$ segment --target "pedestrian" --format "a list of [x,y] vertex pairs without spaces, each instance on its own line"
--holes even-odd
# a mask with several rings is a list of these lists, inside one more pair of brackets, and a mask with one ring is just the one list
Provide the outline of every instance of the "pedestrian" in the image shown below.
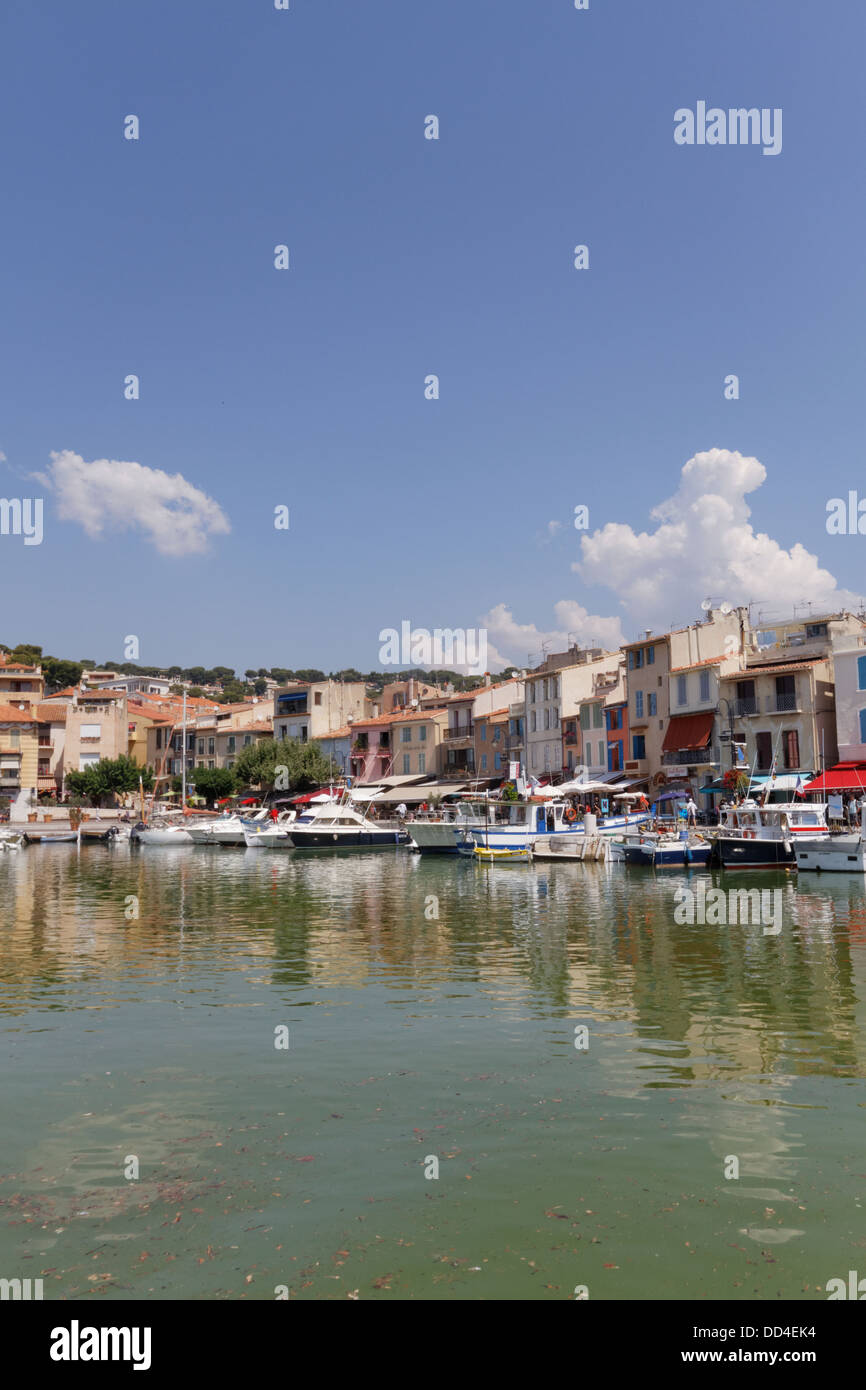
[[692,796],[690,796],[686,806],[688,825],[696,827],[697,823],[697,814],[698,808]]
[[853,827],[856,825],[858,817],[858,801],[852,793],[848,803],[848,812],[849,824]]
[[408,809],[405,803],[401,802],[397,808],[397,814],[400,819],[405,819],[408,813]]

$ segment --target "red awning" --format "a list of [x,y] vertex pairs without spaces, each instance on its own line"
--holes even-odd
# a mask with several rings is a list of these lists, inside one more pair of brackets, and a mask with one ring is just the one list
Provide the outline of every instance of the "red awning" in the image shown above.
[[674,716],[670,718],[663,744],[663,752],[676,752],[680,750],[695,750],[707,747],[711,741],[715,715],[713,711],[706,711],[698,714]]
[[804,785],[803,792],[810,793],[839,792],[850,789],[859,790],[866,790],[866,762],[842,762]]

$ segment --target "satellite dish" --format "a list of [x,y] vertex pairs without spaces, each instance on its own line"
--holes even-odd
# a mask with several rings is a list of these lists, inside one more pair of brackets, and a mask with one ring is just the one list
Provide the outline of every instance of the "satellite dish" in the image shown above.
[[706,612],[712,610],[712,601],[708,598],[703,600],[701,604],[701,609]]
[[732,606],[729,602],[725,602],[720,605],[720,612],[725,615],[729,614],[732,610]]

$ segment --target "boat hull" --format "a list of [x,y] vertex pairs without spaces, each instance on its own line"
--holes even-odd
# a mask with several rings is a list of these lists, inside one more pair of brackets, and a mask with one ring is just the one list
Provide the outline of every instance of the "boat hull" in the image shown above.
[[354,829],[345,830],[328,828],[317,829],[291,830],[287,836],[291,847],[298,849],[365,849],[394,846],[406,842],[407,838],[404,832],[392,830],[371,831]]
[[459,853],[459,842],[466,829],[466,825],[454,822],[418,822],[409,824],[407,828],[413,845],[421,854],[440,854],[455,855]]
[[796,868],[796,858],[791,843],[783,839],[758,838],[748,839],[719,835],[714,844],[713,860],[726,869]]
[[[495,825],[472,827],[470,832],[477,846],[501,849],[526,849],[550,837],[583,836],[585,832],[583,823],[576,822],[567,826],[561,825],[552,829],[533,830],[525,825]],[[599,820],[592,834],[608,837],[620,834],[651,819],[649,813],[641,813],[627,817],[608,817]]]
[[138,843],[146,845],[169,846],[186,846],[194,843],[187,830],[167,830],[155,829],[149,830],[134,830],[131,837]]
[[794,847],[798,871],[836,872],[866,874],[866,844],[858,834],[798,841]]

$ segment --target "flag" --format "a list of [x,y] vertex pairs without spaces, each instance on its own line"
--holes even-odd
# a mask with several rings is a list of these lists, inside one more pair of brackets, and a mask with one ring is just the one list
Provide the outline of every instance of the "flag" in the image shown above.
[[805,794],[803,789],[804,785],[801,777],[798,773],[795,789],[795,795],[799,796],[803,796]]

